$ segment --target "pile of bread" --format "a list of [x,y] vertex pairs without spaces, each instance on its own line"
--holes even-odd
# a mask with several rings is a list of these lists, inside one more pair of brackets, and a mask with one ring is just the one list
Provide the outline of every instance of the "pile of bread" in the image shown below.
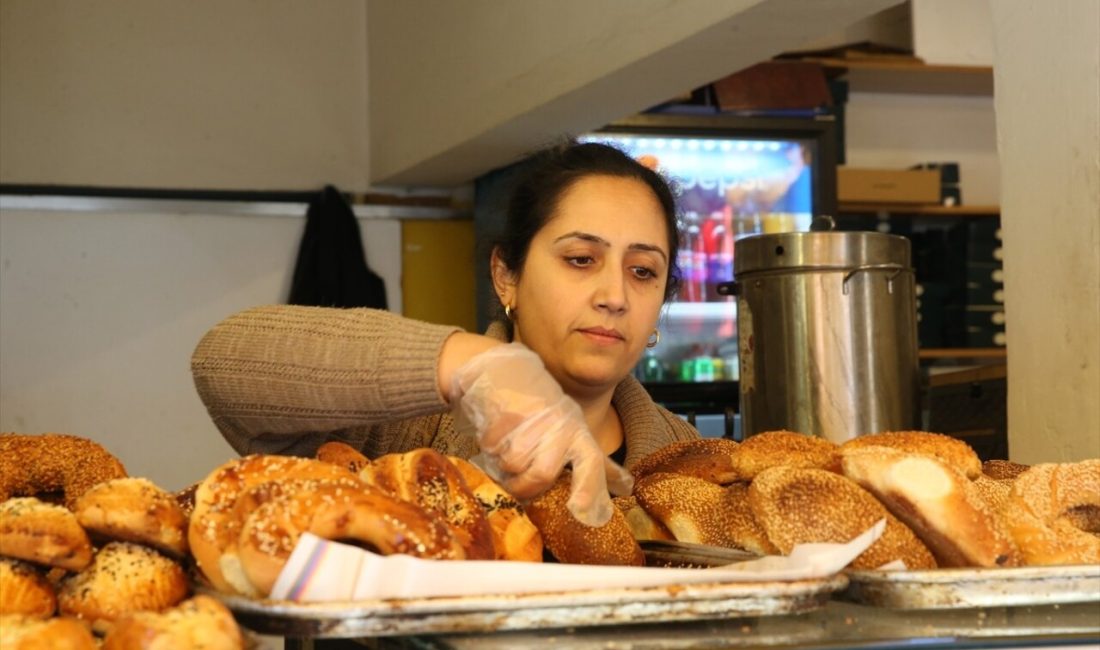
[[616,497],[612,520],[597,529],[580,524],[567,510],[570,475],[566,471],[548,491],[522,506],[473,463],[425,448],[370,460],[344,443],[328,442],[311,458],[255,454],[226,462],[187,490],[171,495],[146,479],[128,477],[118,459],[90,440],[58,434],[0,436],[0,640],[5,648],[38,647],[15,639],[75,639],[69,647],[91,647],[98,634],[104,647],[240,648],[243,636],[229,612],[215,599],[192,593],[192,576],[226,593],[265,598],[304,532],[377,551],[437,559],[542,561],[545,554],[568,563],[642,565],[646,562],[638,540],[674,540],[741,549],[758,554],[788,554],[797,543],[847,541],[885,518],[885,534],[851,564],[856,568],[876,568],[899,561],[912,570],[940,567],[1004,567],[1046,564],[1100,564],[1100,459],[1029,467],[1006,461],[981,462],[973,449],[960,440],[933,433],[899,432],[868,435],[841,445],[797,433],[780,431],[758,434],[741,443],[719,438],[669,444],[632,467],[636,480],[632,495]]
[[42,648],[115,650],[125,648],[236,650],[243,647],[243,636],[231,613],[220,601],[205,595],[193,595],[185,566],[188,561],[187,516],[177,499],[145,478],[129,477],[119,460],[91,440],[60,434],[32,435],[0,434],[0,648],[15,650]]
[[608,527],[619,531],[614,549],[596,561],[641,565],[641,551],[626,544],[626,529],[634,539],[674,540],[742,549],[759,554],[787,554],[799,543],[848,541],[883,518],[887,523],[884,535],[850,565],[854,568],[873,569],[900,561],[909,569],[948,567],[1007,567],[1037,565],[1100,564],[1100,459],[1030,466],[995,459],[982,463],[974,450],[961,440],[928,432],[890,432],[864,436],[839,445],[822,439],[785,431],[756,434],[740,444],[729,440],[707,439],[673,444],[649,456],[632,468],[636,481],[633,495],[614,499],[619,511]]

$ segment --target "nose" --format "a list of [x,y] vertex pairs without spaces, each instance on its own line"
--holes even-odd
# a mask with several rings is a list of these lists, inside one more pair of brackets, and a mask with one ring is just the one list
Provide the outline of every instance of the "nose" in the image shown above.
[[613,265],[607,265],[598,276],[597,280],[598,284],[594,297],[597,309],[604,310],[614,314],[625,312],[628,307],[628,303],[626,287],[626,277],[622,269]]

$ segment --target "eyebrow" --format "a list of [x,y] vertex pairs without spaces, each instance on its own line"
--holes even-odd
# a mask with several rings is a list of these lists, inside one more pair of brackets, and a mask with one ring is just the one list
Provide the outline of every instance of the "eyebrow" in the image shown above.
[[[596,235],[579,231],[572,231],[561,236],[555,239],[554,243],[571,238],[576,238],[610,247],[610,242]],[[656,253],[660,255],[667,264],[668,259],[667,255],[663,249],[655,245],[643,243],[633,243],[628,246],[628,250],[636,250]]]

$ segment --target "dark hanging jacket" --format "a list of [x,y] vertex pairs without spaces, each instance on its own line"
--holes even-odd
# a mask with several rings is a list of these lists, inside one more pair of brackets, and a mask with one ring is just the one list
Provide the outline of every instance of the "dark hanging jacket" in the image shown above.
[[304,231],[295,267],[288,303],[299,305],[334,307],[368,307],[388,309],[384,280],[368,267],[357,220],[350,205],[335,187],[326,186],[322,192],[309,203]]

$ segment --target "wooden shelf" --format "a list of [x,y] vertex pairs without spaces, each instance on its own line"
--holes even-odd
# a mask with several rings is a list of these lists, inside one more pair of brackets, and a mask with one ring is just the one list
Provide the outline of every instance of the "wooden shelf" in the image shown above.
[[845,77],[849,83],[849,90],[853,92],[865,92],[993,96],[993,68],[988,66],[930,65],[906,59],[896,60],[858,60],[830,58],[808,58],[803,60],[812,61],[822,64],[828,74]]
[[921,359],[945,359],[952,358],[995,359],[1006,358],[1007,354],[1006,348],[1001,347],[999,348],[928,348],[918,350],[918,357]]
[[952,206],[913,204],[887,204],[839,203],[837,210],[838,214],[867,214],[888,213],[896,215],[910,215],[944,217],[995,217],[1000,215],[1000,206],[967,205],[961,206]]

